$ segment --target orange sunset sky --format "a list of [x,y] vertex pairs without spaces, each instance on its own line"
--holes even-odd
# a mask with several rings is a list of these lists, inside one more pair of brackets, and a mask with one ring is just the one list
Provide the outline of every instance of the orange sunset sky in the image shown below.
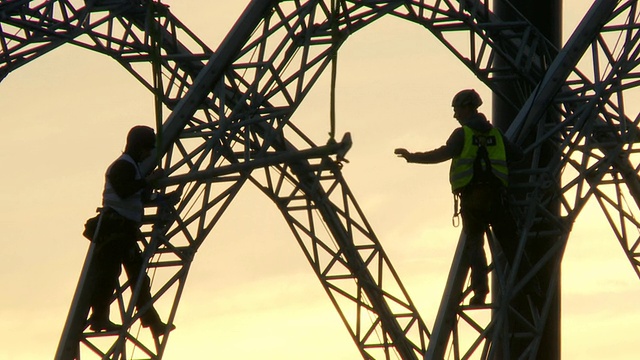
[[[0,183],[0,197],[5,207],[1,216],[0,309],[0,360],[39,360],[54,356],[89,243],[81,237],[82,225],[100,203],[105,168],[123,151],[127,129],[136,124],[154,125],[153,96],[113,60],[85,50],[66,45],[9,74],[0,84],[3,132],[0,155],[4,170]],[[338,138],[349,130],[354,143],[343,171],[362,208],[428,326],[432,328],[460,230],[451,225],[453,202],[448,183],[448,164],[424,165],[409,164],[393,155],[393,148],[402,147],[421,152],[442,145],[456,125],[450,106],[451,97],[462,88],[476,88],[486,101],[480,110],[490,117],[490,91],[453,57],[425,28],[389,17],[353,34],[340,50],[337,95]],[[358,359],[360,355],[276,207],[254,188],[245,187],[195,258],[164,359]],[[587,206],[576,223],[563,262],[563,359],[620,360],[636,357],[639,336],[635,324],[640,323],[640,282],[597,206]],[[215,50],[249,1],[165,0],[174,14]],[[294,122],[307,124],[316,143],[324,143],[329,129],[328,72],[295,115]],[[590,5],[590,1],[564,0],[564,39],[568,38]]]

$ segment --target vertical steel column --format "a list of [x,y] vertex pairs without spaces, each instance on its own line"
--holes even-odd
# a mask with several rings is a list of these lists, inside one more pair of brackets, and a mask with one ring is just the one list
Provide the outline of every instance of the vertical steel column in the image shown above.
[[[511,5],[505,0],[496,0],[494,12],[504,20],[515,19],[514,8],[530,21],[553,44],[560,50],[561,45],[562,7],[562,0],[510,0]],[[541,289],[549,289],[549,284],[555,284],[550,292],[554,293],[549,314],[537,355],[537,359],[553,360],[560,359],[560,315],[561,311],[560,288],[560,272],[554,273],[554,265],[562,259],[558,258],[549,262],[540,273],[539,280]],[[507,104],[504,100],[494,96],[493,101],[493,123],[505,132],[516,116],[519,109],[515,109]],[[525,250],[526,255],[534,264],[557,239],[552,236],[538,238],[534,246],[528,246]],[[506,89],[502,92],[514,96],[513,102],[523,104],[522,98],[528,98],[533,89],[528,89],[528,93],[519,93],[517,89]],[[525,310],[529,305],[526,293],[514,299],[512,306]],[[514,337],[511,346],[511,354],[522,353],[524,344],[519,344]],[[559,204],[555,203],[547,210],[559,215]],[[543,294],[542,299],[537,300],[537,308],[541,309],[548,294]],[[542,166],[551,160],[551,155],[545,155],[542,160]],[[554,121],[554,119],[541,118],[540,121]],[[521,198],[525,195],[515,193],[516,197]],[[549,147],[548,154],[554,153],[553,149]],[[507,83],[501,82],[502,86],[508,87]],[[528,166],[528,162],[526,161],[522,166]],[[498,64],[502,59],[497,59]],[[514,179],[516,183],[519,179]]]

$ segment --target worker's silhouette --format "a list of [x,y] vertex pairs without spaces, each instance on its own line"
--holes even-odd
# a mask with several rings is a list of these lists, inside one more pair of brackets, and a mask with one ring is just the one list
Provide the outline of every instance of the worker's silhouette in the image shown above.
[[484,304],[488,290],[488,270],[487,261],[483,246],[485,233],[490,225],[508,259],[513,259],[517,244],[517,228],[506,203],[505,194],[508,183],[508,162],[519,160],[522,156],[522,150],[513,144],[496,128],[492,126],[478,109],[483,102],[475,90],[470,89],[460,91],[452,100],[454,116],[462,126],[453,131],[445,145],[432,151],[412,153],[403,148],[396,149],[395,153],[409,162],[430,164],[451,160],[450,181],[453,193],[460,198],[460,210],[466,241],[465,254],[471,270],[471,284],[474,294],[470,301],[471,306]]
[[[92,314],[89,320],[89,327],[95,331],[117,331],[120,327],[109,320],[110,303],[121,272],[121,265],[125,268],[132,289],[136,287],[139,274],[143,266],[143,259],[138,243],[142,236],[140,228],[144,212],[144,202],[149,200],[150,184],[163,176],[163,171],[158,169],[146,176],[140,173],[139,164],[149,157],[155,146],[155,134],[152,128],[145,126],[136,126],[129,131],[125,150],[123,154],[111,164],[106,173],[105,185],[103,195],[103,206],[98,234],[94,237],[95,246],[87,281],[92,289],[90,300]],[[176,327],[163,323],[151,303],[150,278],[145,274],[142,279],[136,305],[141,314],[141,322],[144,327],[149,327],[155,337],[162,335]]]

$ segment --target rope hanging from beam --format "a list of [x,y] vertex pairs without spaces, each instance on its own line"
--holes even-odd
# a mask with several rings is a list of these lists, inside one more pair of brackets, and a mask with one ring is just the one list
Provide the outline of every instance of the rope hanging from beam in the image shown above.
[[335,143],[336,111],[336,93],[337,71],[337,57],[339,38],[338,39],[339,29],[337,18],[338,12],[338,0],[331,0],[331,32],[332,42],[331,47],[332,51],[331,58],[331,75],[330,108],[330,122],[329,143]]

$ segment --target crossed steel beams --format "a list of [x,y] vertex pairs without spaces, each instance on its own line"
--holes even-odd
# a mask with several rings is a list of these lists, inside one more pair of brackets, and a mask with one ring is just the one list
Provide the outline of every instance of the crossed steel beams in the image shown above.
[[[465,310],[460,296],[467,269],[462,265],[453,265],[428,350],[427,358],[443,358],[450,340],[457,358],[464,358],[480,348],[483,340],[487,340],[483,348],[481,358],[509,358],[518,357],[535,358],[540,339],[544,331],[550,305],[556,295],[559,262],[551,266],[555,269],[549,277],[551,281],[548,289],[537,289],[546,297],[542,299],[530,293],[534,286],[526,284],[538,278],[541,271],[561,258],[571,226],[558,216],[553,208],[560,197],[565,196],[552,184],[545,184],[541,179],[560,179],[561,174],[545,168],[548,164],[540,164],[537,160],[547,141],[553,142],[560,131],[559,127],[549,129],[549,119],[557,119],[561,116],[550,116],[549,106],[560,89],[566,85],[566,79],[604,23],[609,20],[616,4],[611,2],[595,3],[571,39],[559,54],[510,129],[509,134],[523,144],[527,141],[532,141],[533,167],[523,171],[531,188],[522,192],[528,195],[521,204],[524,214],[522,224],[523,230],[518,253],[515,259],[511,259],[511,267],[508,272],[498,266],[497,281],[492,291],[500,293],[493,305],[495,309],[491,321],[482,323],[472,319],[479,309],[471,308]],[[555,238],[554,244],[540,254],[533,257],[525,252],[541,233],[540,228],[545,233],[544,237]],[[460,330],[454,331],[457,316],[479,335],[469,340],[466,347],[461,345]],[[454,264],[462,264],[464,236],[459,243]],[[524,307],[514,307],[510,304],[518,295],[530,304]],[[520,339],[511,340],[514,344],[509,345],[509,334],[502,333],[507,325],[512,333],[518,332]],[[574,92],[574,100],[582,99],[580,94],[566,86],[565,93]],[[522,275],[523,259],[534,263],[528,264],[527,274]],[[563,151],[572,147],[567,143],[553,148]],[[561,154],[550,155],[550,159],[561,159]],[[492,244],[493,255],[497,257],[496,244]],[[524,137],[537,134],[533,140]],[[537,131],[536,127],[543,129],[544,133]],[[559,97],[565,101],[567,96]],[[578,117],[585,116],[583,111]],[[461,349],[468,349],[466,353]]]
[[[179,113],[181,112],[177,112],[175,113]],[[168,133],[170,132],[166,132],[164,133]]]
[[[455,337],[451,343],[457,358],[465,358],[479,348],[483,339],[487,340],[481,358],[512,357],[534,358],[556,283],[551,283],[543,302],[530,315],[505,305],[534,278],[541,269],[550,263],[555,270],[551,278],[559,277],[559,263],[574,220],[587,201],[594,195],[603,208],[634,269],[638,275],[638,237],[627,239],[629,229],[637,229],[638,194],[638,117],[629,119],[625,114],[626,92],[637,85],[635,69],[638,63],[638,41],[637,2],[596,2],[521,111],[508,134],[529,147],[534,166],[521,172],[530,187],[521,186],[528,197],[521,200],[523,227],[518,258],[523,260],[524,250],[541,231],[557,239],[531,266],[526,275],[518,276],[518,267],[523,266],[518,259],[507,273],[498,273],[502,298],[493,306],[497,308],[490,322],[481,323],[474,320],[472,313],[478,309],[455,308],[450,301],[444,300],[429,346],[428,358],[442,358],[448,336],[462,333],[460,324],[452,325],[456,315],[479,335],[462,347]],[[513,354],[505,343],[506,336],[499,333],[510,317],[532,331],[518,333],[518,337],[531,339],[522,352]],[[461,284],[453,285],[460,277],[458,268],[454,266],[450,275],[447,293],[453,299],[459,296]],[[584,55],[592,62],[593,74],[583,75],[574,66]],[[551,144],[546,149],[554,149],[550,163],[542,165],[539,161],[545,144]],[[634,199],[633,206],[624,207],[626,196]],[[591,46],[591,52],[584,53],[587,46]],[[535,135],[532,142],[525,136]],[[459,249],[456,261],[462,255]]]
[[[209,60],[227,77],[210,87],[193,91],[191,85],[203,58],[186,49],[164,49],[162,60],[167,74],[173,74],[176,91],[163,91],[165,104],[170,107],[177,106],[164,129],[165,166],[173,175],[206,173],[207,169],[251,162],[272,152],[287,152],[316,145],[289,121],[291,115],[327,64],[332,39],[338,35],[341,43],[351,33],[386,14],[398,16],[420,23],[429,29],[480,77],[490,83],[500,80],[506,69],[490,69],[496,55],[506,57],[521,77],[527,79],[530,73],[543,74],[546,62],[532,50],[546,43],[523,21],[520,33],[514,33],[514,24],[501,24],[489,20],[492,16],[481,3],[466,2],[457,6],[445,2],[371,1],[341,1],[339,17],[330,16],[329,5],[319,2],[293,4],[270,2],[251,2],[246,13],[273,6],[270,16],[264,16],[263,28],[248,29],[263,32],[253,36],[237,54],[238,61],[231,65],[220,65],[219,52]],[[395,314],[397,323],[405,323],[410,319],[406,336],[409,346],[401,346],[402,336],[389,329],[388,319],[381,320],[379,304],[369,305],[367,297],[377,288],[361,290],[367,278],[353,279],[351,255],[369,267],[377,265],[376,273],[387,274],[399,284],[399,280],[347,188],[334,161],[326,159],[317,163],[303,162],[265,167],[263,176],[249,170],[179,185],[185,196],[170,217],[169,225],[154,237],[160,245],[156,253],[165,256],[163,260],[154,259],[149,266],[158,270],[179,267],[155,296],[156,303],[168,297],[168,291],[176,284],[171,314],[175,311],[193,255],[246,180],[253,182],[271,196],[281,209],[326,289],[365,358],[389,357],[395,350],[407,358],[418,357],[424,348],[426,331],[403,288],[397,296],[378,283],[385,294],[380,298],[405,305],[403,312]],[[92,36],[85,42],[73,40],[76,44],[107,53],[117,59],[144,83],[151,84],[131,64],[150,59],[146,36],[136,36],[141,17],[124,8],[125,2],[114,1],[103,24],[124,26],[122,33],[86,29]],[[45,52],[70,38],[77,33],[48,31],[39,38],[48,44],[32,52]],[[333,236],[343,237],[337,249],[314,232],[317,223],[334,224]],[[191,93],[210,91],[202,101],[176,101]],[[355,234],[361,238],[355,254],[345,255]],[[523,80],[523,99],[538,82]],[[120,338],[137,347],[143,342],[130,334]],[[117,44],[133,51],[132,56],[119,56],[120,49],[110,44]],[[351,301],[358,304],[356,315],[340,304]],[[183,61],[177,61],[173,69],[167,66],[171,60],[191,58],[192,69]],[[17,58],[5,62],[5,74],[20,62]],[[286,65],[299,61],[303,69],[287,72]],[[339,21],[339,35],[332,34],[330,21]],[[317,203],[322,204],[321,217],[312,221]],[[46,6],[57,4],[66,9],[70,7],[69,2],[45,2]],[[373,323],[366,323],[362,313],[375,314]],[[161,357],[161,349],[155,354],[148,345],[145,351],[152,357]],[[226,43],[236,43],[241,36],[230,34]],[[294,217],[294,209],[304,214],[304,222]],[[243,61],[250,53],[258,55],[256,61]],[[380,342],[371,340],[376,330],[382,334]],[[25,35],[22,46],[26,46],[34,37]],[[468,45],[466,53],[461,52],[460,40]],[[164,26],[166,37],[176,29]],[[282,41],[279,45],[272,37],[276,32]],[[244,18],[238,24],[254,24]],[[317,71],[310,76],[305,75],[310,68]],[[52,15],[56,12],[47,11],[38,16]],[[279,75],[266,76],[268,70]],[[340,267],[339,276],[331,272]],[[196,213],[188,212],[197,205]],[[469,36],[460,36],[466,30]]]

